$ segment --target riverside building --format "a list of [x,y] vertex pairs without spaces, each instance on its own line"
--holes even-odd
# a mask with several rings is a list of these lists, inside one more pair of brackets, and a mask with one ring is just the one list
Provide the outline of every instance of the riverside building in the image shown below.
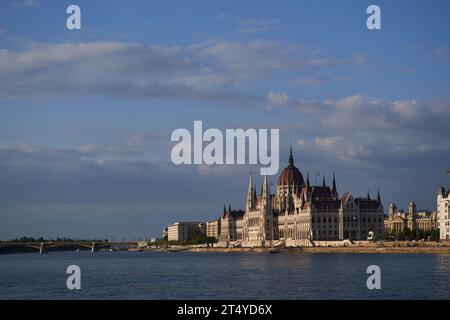
[[187,241],[191,239],[197,233],[202,234],[206,234],[206,224],[202,222],[177,222],[172,224],[167,227],[167,236],[169,241]]
[[440,240],[450,240],[450,221],[449,217],[450,197],[450,188],[446,191],[444,187],[442,187],[438,190],[437,201],[437,212],[439,225],[440,235]]
[[287,167],[280,173],[274,194],[271,190],[268,177],[266,175],[258,195],[251,176],[249,179],[245,209],[241,210],[224,209],[220,219],[221,227],[219,238],[219,243],[229,245],[232,241],[234,246],[251,247],[280,246],[286,245],[293,246],[305,246],[312,245],[316,241],[366,240],[383,239],[384,231],[384,211],[379,192],[376,198],[372,200],[368,192],[367,197],[354,197],[351,193],[347,192],[340,197],[337,190],[336,180],[334,175],[331,187],[326,184],[324,177],[322,185],[314,186],[310,184],[308,174],[305,182],[301,171],[295,166],[291,148]]
[[411,230],[430,231],[438,229],[438,221],[436,212],[430,212],[427,210],[417,210],[415,202],[410,202],[408,206],[408,210],[406,212],[403,210],[397,210],[396,204],[392,203],[389,207],[389,213],[388,217],[384,220],[385,229],[385,233],[400,232],[404,231],[408,229]]

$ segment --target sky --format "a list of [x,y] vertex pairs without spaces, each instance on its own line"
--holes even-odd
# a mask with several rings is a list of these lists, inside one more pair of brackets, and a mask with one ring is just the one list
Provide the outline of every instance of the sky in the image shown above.
[[[177,221],[205,221],[219,217],[225,202],[235,208],[244,207],[248,174],[259,171],[257,167],[246,165],[211,166],[201,165],[174,165],[171,161],[171,133],[179,127],[193,131],[193,121],[202,120],[204,128],[275,128],[280,130],[280,171],[286,165],[291,142],[296,166],[314,182],[314,171],[324,175],[329,184],[335,171],[339,194],[349,191],[358,196],[380,192],[385,212],[392,201],[401,209],[414,200],[419,208],[435,210],[438,186],[449,186],[450,154],[449,126],[450,116],[450,2],[444,0],[352,1],[233,1],[85,1],[3,0],[0,7],[0,239],[12,239],[20,236],[127,239],[160,237],[164,226]],[[376,3],[381,9],[381,31],[366,28],[367,7]],[[76,3],[81,9],[81,30],[68,30],[66,7]],[[276,174],[268,179],[275,185],[278,179]],[[261,176],[253,176],[259,185]]]

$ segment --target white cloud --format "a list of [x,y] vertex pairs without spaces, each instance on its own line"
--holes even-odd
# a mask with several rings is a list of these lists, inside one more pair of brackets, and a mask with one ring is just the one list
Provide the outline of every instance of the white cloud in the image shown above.
[[344,110],[349,110],[361,107],[363,100],[363,98],[359,95],[355,95],[353,96],[347,97],[333,101],[334,100],[326,100],[325,103],[330,105],[334,105],[337,108]]
[[269,92],[266,97],[267,101],[268,107],[271,108],[278,106],[280,106],[286,104],[289,100],[288,96],[286,93],[278,92]]
[[302,136],[301,143],[298,147],[316,161],[325,155],[329,161],[338,162],[340,166],[355,167],[387,168],[396,167],[422,167],[427,165],[427,161],[439,162],[443,158],[450,156],[450,142],[448,138],[448,124],[450,120],[450,99],[434,101],[401,100],[393,101],[385,100],[357,95],[353,96],[315,101],[289,100],[298,109],[297,127]]
[[342,140],[342,138],[336,137],[316,137],[315,140],[316,145],[320,146],[318,147],[327,148],[336,147]]
[[413,117],[418,116],[420,115],[420,111],[418,107],[417,101],[413,100],[409,101],[407,100],[403,100],[401,101],[396,101],[392,102],[392,109],[401,116],[404,117]]
[[158,45],[143,45],[134,43],[112,42],[64,43],[30,43],[19,49],[0,49],[0,98],[8,98],[42,96],[47,98],[76,95],[95,95],[140,99],[180,99],[220,101],[242,104],[263,103],[266,97],[260,97],[251,93],[238,91],[247,83],[255,79],[264,81],[274,74],[288,76],[307,68],[321,68],[343,61],[317,57],[316,50],[308,50],[295,43],[259,40],[245,41],[212,41],[184,47],[166,47]]

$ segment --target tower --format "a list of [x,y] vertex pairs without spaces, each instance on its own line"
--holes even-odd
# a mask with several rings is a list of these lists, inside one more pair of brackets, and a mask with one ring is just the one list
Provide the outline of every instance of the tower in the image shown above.
[[307,170],[307,181],[306,185],[309,190],[310,186],[309,173]]
[[333,177],[332,190],[332,196],[334,200],[338,199],[338,195],[336,185],[335,173],[333,173]]
[[410,230],[412,230],[416,229],[416,205],[414,202],[410,202],[408,206],[408,221],[407,225]]
[[266,240],[272,240],[273,232],[272,227],[273,229],[273,223],[272,206],[271,201],[270,188],[267,175],[264,175],[264,181],[262,187],[261,199],[260,204],[260,216],[259,220],[260,224],[259,223],[260,229],[260,239],[262,242],[262,246],[267,245]]
[[248,186],[247,195],[246,207],[246,211],[254,210],[255,208],[256,203],[255,190],[252,179],[252,175],[250,174]]
[[416,214],[416,204],[414,202],[410,202],[408,206],[408,214],[411,218],[415,218]]
[[389,219],[392,219],[396,213],[397,209],[396,205],[393,203],[392,202],[389,206]]

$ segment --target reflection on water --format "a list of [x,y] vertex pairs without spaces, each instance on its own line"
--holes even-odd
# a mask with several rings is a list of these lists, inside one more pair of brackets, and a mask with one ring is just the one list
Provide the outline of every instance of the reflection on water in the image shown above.
[[[42,255],[26,254],[0,255],[0,298],[51,299],[368,299],[450,299],[450,281],[447,275],[450,268],[450,255],[438,255],[300,254],[191,253],[187,252],[170,253],[155,252],[57,252]],[[69,291],[66,287],[66,267],[72,264],[81,266],[81,279],[82,291]],[[367,267],[374,264],[381,267],[381,290],[370,291],[366,287]]]

